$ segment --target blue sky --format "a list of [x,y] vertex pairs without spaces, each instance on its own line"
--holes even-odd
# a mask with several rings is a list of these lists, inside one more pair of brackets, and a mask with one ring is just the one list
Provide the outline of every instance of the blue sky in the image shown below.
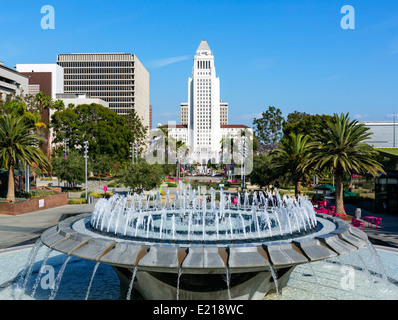
[[[221,99],[229,103],[229,123],[252,125],[253,117],[257,117],[270,106],[279,107],[285,115],[295,110],[315,114],[328,114],[349,112],[351,117],[364,121],[392,120],[392,112],[398,113],[398,0],[349,0],[345,1],[329,0],[302,1],[298,0],[228,1],[221,0],[181,1],[127,1],[117,0],[109,1],[87,0],[82,1],[50,0],[43,1],[33,0],[10,1],[0,0],[0,29],[2,33],[0,43],[0,60],[11,67],[19,63],[56,63],[56,54],[78,52],[123,52],[136,54],[150,72],[150,98],[153,109],[153,125],[173,120],[179,122],[179,104],[187,99],[187,81],[192,71],[192,59],[201,40],[206,39],[215,56],[215,66],[221,85]],[[43,16],[39,11],[43,5],[52,5],[55,10],[55,30],[43,30],[39,24]],[[340,12],[342,5],[351,5],[355,10],[355,30],[343,30],[339,23],[345,15]]]

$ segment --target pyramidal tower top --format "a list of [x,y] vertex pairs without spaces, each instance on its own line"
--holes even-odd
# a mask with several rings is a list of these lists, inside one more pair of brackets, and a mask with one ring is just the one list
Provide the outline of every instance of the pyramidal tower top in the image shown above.
[[198,50],[197,48],[197,52],[202,51],[211,51],[211,50],[206,40],[204,38],[199,45]]

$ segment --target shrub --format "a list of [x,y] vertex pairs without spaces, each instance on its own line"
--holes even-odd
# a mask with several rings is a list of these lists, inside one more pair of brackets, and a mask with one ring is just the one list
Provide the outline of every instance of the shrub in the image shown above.
[[[104,193],[98,192],[93,192],[89,195],[92,196],[95,198],[100,198],[104,197]],[[111,192],[106,192],[106,196],[109,197],[113,196],[113,193]]]
[[68,204],[83,204],[87,203],[87,199],[69,199],[68,202]]
[[[81,194],[81,198],[86,198],[86,192],[84,192]],[[90,196],[93,192],[94,191],[88,191],[88,196]]]
[[168,182],[167,185],[169,187],[177,187],[177,184],[175,183]]

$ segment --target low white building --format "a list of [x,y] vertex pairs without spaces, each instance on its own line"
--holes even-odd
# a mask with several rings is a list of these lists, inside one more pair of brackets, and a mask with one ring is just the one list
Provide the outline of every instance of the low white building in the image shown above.
[[[371,145],[375,147],[398,147],[398,128],[395,122],[381,121],[375,121],[373,122],[362,122],[369,130],[372,134],[366,142]],[[395,138],[393,137],[395,133]]]
[[68,105],[72,104],[76,106],[84,104],[88,104],[89,105],[93,103],[101,105],[107,108],[109,108],[109,102],[104,101],[103,99],[90,97],[88,94],[78,94],[64,93],[60,94],[57,94],[56,97],[57,100],[62,100],[66,108]]
[[21,74],[17,71],[4,65],[4,63],[0,61],[0,98],[4,99],[6,95],[13,94],[19,95],[22,94],[27,94],[29,89],[29,80],[27,76]]
[[29,78],[29,94],[36,94],[41,91],[54,100],[56,100],[56,94],[63,93],[64,91],[64,71],[62,67],[56,64],[16,64],[16,70]]

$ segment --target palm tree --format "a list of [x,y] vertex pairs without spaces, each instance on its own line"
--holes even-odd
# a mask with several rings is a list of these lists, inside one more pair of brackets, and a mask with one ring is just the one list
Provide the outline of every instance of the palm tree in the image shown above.
[[307,161],[300,167],[304,170],[312,165],[315,170],[329,168],[334,172],[335,180],[336,213],[345,213],[343,197],[343,179],[344,173],[369,173],[375,177],[380,173],[384,173],[382,166],[376,159],[378,152],[373,149],[370,145],[364,142],[372,134],[366,126],[355,120],[351,120],[348,113],[340,115],[336,114],[326,122],[319,125],[313,134],[314,144],[311,148]]
[[13,202],[15,201],[14,179],[14,169],[19,160],[25,165],[26,161],[30,166],[34,163],[45,170],[49,170],[51,166],[48,160],[40,149],[34,146],[38,141],[43,139],[39,135],[32,133],[36,127],[33,125],[23,117],[10,114],[6,116],[0,115],[0,163],[9,171],[8,188],[6,199],[6,201]]
[[313,143],[308,135],[290,133],[290,135],[283,137],[279,144],[279,148],[275,148],[270,155],[272,156],[270,164],[272,169],[280,176],[288,173],[293,181],[295,188],[295,194],[296,198],[300,194],[301,184],[309,175],[305,171],[301,169],[302,164],[307,161],[308,153]]

